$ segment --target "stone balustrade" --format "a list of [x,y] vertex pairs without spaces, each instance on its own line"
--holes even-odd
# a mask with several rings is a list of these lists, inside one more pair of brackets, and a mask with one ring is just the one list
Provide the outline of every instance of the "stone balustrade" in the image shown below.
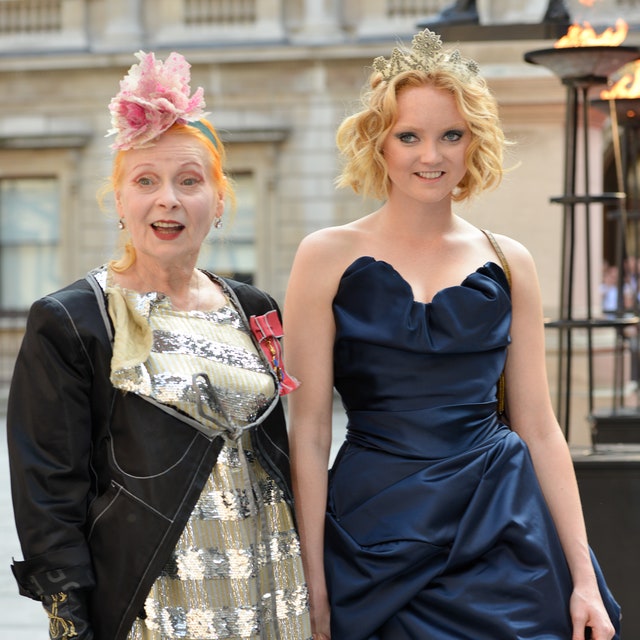
[[181,0],[0,0],[0,53],[88,50],[101,51],[131,49],[154,46],[210,43],[214,45],[229,43],[308,42],[313,45],[323,41],[330,43],[386,33],[403,34],[412,32],[419,20],[436,13],[447,4],[447,0],[340,0]]
[[[298,0],[0,0],[0,53],[21,53],[49,51],[119,51],[153,47],[209,44],[216,46],[256,43],[331,44],[342,41],[351,42],[383,36],[403,36],[412,32],[417,24],[437,15],[443,7],[453,4],[451,0]],[[614,21],[616,16],[640,22],[640,8],[635,0],[599,0],[597,5],[590,6],[577,0],[565,0],[572,16],[579,22],[592,18],[597,22]],[[508,4],[510,15],[518,15],[513,0],[500,1],[488,0],[495,11]]]

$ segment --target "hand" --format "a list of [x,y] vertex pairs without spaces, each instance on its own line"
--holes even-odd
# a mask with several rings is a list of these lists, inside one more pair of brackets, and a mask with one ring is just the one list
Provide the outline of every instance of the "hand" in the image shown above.
[[593,592],[588,593],[575,589],[571,597],[570,606],[573,628],[572,640],[611,640],[616,633],[596,586]]
[[312,634],[312,640],[331,640],[330,625],[330,611],[328,601],[324,597],[320,603],[319,601],[315,607],[312,602],[310,607]]

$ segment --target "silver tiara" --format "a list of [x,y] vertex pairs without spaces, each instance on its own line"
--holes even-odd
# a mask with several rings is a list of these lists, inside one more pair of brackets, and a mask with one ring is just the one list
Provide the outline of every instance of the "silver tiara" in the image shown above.
[[389,80],[403,72],[411,70],[419,70],[428,73],[435,68],[445,65],[453,68],[458,67],[465,74],[475,75],[479,74],[479,66],[475,61],[463,58],[457,49],[448,52],[442,51],[442,42],[440,36],[428,29],[426,29],[414,36],[410,50],[398,47],[393,49],[391,56],[388,60],[381,56],[374,59],[372,66],[374,70],[380,73],[384,80]]

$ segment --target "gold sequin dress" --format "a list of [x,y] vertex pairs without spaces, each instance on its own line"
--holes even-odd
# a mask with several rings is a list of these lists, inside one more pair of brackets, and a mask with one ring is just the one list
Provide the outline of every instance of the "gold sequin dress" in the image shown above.
[[144,362],[112,369],[112,383],[123,391],[137,393],[180,410],[225,440],[220,455],[171,557],[151,589],[145,604],[146,619],[137,619],[127,640],[163,640],[178,639],[307,640],[311,638],[307,592],[300,555],[299,541],[288,506],[280,489],[258,462],[251,448],[249,430],[272,401],[276,391],[274,380],[255,346],[244,320],[232,302],[214,311],[177,311],[163,294],[140,294],[107,284],[108,301],[148,321],[152,337],[150,353]]

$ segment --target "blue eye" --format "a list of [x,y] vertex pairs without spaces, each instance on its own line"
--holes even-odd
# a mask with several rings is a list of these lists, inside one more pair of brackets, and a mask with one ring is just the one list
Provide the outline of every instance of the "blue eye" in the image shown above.
[[443,137],[447,140],[450,141],[456,141],[460,140],[463,136],[464,132],[457,130],[450,130],[452,131],[447,131]]
[[396,135],[397,139],[404,143],[411,143],[416,141],[417,140],[417,136],[413,133],[409,132],[405,132],[397,134]]

